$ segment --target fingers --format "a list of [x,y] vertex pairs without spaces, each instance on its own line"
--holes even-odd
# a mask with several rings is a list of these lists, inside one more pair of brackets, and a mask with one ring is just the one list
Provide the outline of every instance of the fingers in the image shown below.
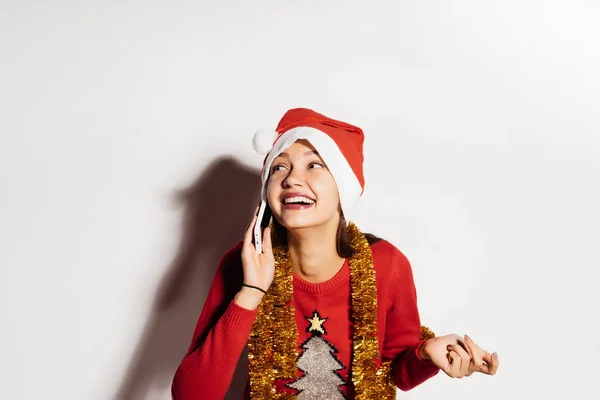
[[244,250],[249,249],[251,245],[252,247],[252,242],[253,230],[257,220],[259,207],[257,207],[254,213],[253,217],[248,226],[244,235],[243,248]]
[[458,345],[448,345],[446,349],[450,351],[450,354],[455,353],[460,357],[460,362],[457,375],[456,376],[457,378],[461,378],[469,374],[469,367],[471,362],[471,358],[465,349],[461,346],[457,344]]
[[499,365],[499,361],[498,357],[496,353],[491,354],[480,347],[467,335],[465,335],[465,342],[471,350],[474,364],[477,368],[477,371],[490,375],[494,375],[497,370]]
[[484,360],[486,363],[485,368],[486,369],[481,372],[488,374],[489,375],[495,375],[497,371],[499,364],[499,360],[498,356],[496,352],[492,354],[486,353]]
[[473,351],[475,355],[476,354],[477,354],[481,355],[486,352],[479,346],[467,335],[465,335],[465,341]]
[[483,356],[487,353],[479,347],[476,343],[475,344],[467,334],[463,337],[465,338],[464,342],[468,349],[472,359],[474,366],[478,369],[485,364],[483,364]]
[[494,352],[492,355],[492,363],[491,368],[489,372],[490,375],[495,375],[499,366],[499,358],[497,352]]
[[473,352],[472,350],[467,343],[466,339],[460,339],[459,338],[458,343],[468,354],[472,361],[473,357]]
[[269,227],[265,228],[263,232],[263,253],[269,257],[273,257],[272,248],[271,229],[270,225]]
[[486,353],[486,352],[473,342],[469,336],[465,334],[465,339],[461,344],[468,352],[471,358],[471,362],[469,367],[469,371],[467,376],[471,376],[475,372],[483,372],[487,371],[487,366],[484,364],[483,357]]
[[451,377],[457,378],[460,377],[461,359],[460,355],[455,351],[449,351],[447,355],[449,362],[445,369],[445,373]]
[[474,361],[473,358],[473,352],[465,341],[460,341],[459,343],[462,348],[466,351],[470,358],[470,362],[469,364],[468,371],[465,376],[471,376],[474,372],[478,372],[480,368],[476,366]]

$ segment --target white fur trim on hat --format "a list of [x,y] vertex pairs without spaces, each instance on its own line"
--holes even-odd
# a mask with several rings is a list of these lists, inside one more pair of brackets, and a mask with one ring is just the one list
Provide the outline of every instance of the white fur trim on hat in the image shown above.
[[252,144],[255,151],[262,155],[266,155],[272,149],[274,141],[277,139],[278,133],[279,132],[271,130],[265,129],[261,129],[254,134]]
[[306,139],[313,145],[325,162],[337,185],[340,198],[341,207],[345,216],[348,220],[352,207],[362,194],[362,187],[354,172],[334,140],[327,134],[317,129],[310,127],[297,127],[285,132],[278,138],[266,159],[261,175],[262,183],[262,199],[267,201],[266,188],[266,184],[271,166],[274,159],[299,139]]

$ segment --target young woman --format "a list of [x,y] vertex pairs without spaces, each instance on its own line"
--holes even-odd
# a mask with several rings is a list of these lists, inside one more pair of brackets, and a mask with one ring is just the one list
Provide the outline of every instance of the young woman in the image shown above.
[[478,372],[494,375],[498,367],[498,357],[483,350],[469,338],[453,334],[436,337],[420,324],[411,266],[405,256],[389,242],[361,232],[344,218],[363,191],[363,133],[360,128],[332,119],[308,109],[292,109],[285,114],[272,136],[255,135],[254,147],[267,154],[262,173],[262,202],[272,210],[273,223],[262,232],[264,240],[262,251],[256,249],[253,238],[257,215],[251,221],[242,242],[227,252],[221,260],[196,327],[191,345],[173,379],[172,394],[175,400],[224,399],[243,348],[249,344],[249,377],[246,399],[395,399],[396,387],[408,391],[443,370],[449,376],[459,378]]

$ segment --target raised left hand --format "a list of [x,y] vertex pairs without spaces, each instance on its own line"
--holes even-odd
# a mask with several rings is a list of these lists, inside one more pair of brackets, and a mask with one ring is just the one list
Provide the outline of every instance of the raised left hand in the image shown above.
[[494,375],[498,369],[499,363],[498,357],[496,353],[491,354],[482,349],[467,336],[463,338],[455,334],[451,334],[445,336],[435,337],[428,340],[422,347],[420,353],[421,357],[425,359],[429,359],[449,376],[455,378],[462,378],[478,372],[490,375]]

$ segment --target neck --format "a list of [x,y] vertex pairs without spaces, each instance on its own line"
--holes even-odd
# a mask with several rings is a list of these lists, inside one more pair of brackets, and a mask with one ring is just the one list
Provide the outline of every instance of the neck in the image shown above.
[[296,275],[305,280],[312,283],[319,283],[324,282],[330,279],[340,270],[344,263],[345,259],[339,256],[337,252],[336,240],[337,232],[337,223],[333,226],[324,226],[288,231],[288,249],[292,270]]

